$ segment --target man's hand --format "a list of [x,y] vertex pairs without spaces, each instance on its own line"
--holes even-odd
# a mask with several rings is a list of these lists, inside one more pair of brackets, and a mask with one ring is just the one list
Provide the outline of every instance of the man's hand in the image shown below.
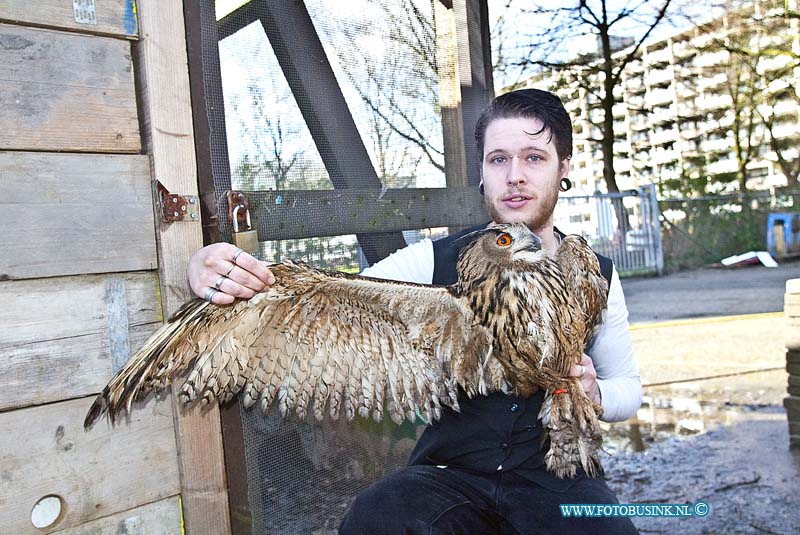
[[211,294],[211,302],[219,305],[232,303],[237,298],[249,299],[275,282],[275,278],[266,265],[249,254],[240,250],[232,244],[222,242],[209,245],[199,250],[191,257],[188,268],[188,275],[190,286],[196,295],[206,299],[207,293]]
[[583,353],[580,365],[572,366],[569,373],[570,377],[579,377],[584,391],[591,400],[599,405],[601,404],[601,396],[599,387],[596,381],[597,375],[591,358],[587,355]]

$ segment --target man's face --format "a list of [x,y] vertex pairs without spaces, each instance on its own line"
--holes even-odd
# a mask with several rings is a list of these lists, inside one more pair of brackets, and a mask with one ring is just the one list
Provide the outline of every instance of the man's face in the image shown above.
[[497,223],[524,223],[535,232],[552,227],[552,216],[558,196],[560,179],[567,176],[569,168],[568,160],[559,161],[555,144],[548,130],[533,136],[527,132],[537,132],[543,127],[539,119],[517,118],[498,118],[490,122],[486,130],[482,166],[485,201],[493,221]]

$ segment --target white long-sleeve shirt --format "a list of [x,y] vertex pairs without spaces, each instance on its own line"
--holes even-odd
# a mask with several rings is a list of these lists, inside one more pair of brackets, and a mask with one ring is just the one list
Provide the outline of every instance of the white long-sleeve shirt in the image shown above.
[[[614,267],[608,297],[608,307],[603,321],[598,332],[586,350],[587,355],[592,359],[597,375],[597,383],[600,390],[603,410],[602,420],[609,422],[624,420],[634,415],[641,404],[642,392],[638,367],[634,357],[632,343],[628,328],[628,313],[618,273]],[[433,242],[427,238],[397,251],[363,271],[361,275],[390,280],[427,284],[431,284],[433,280],[434,264]]]

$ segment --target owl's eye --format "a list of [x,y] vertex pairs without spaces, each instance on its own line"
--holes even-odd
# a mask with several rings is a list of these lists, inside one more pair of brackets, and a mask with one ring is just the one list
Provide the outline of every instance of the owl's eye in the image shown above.
[[510,235],[506,233],[505,233],[498,235],[496,242],[499,246],[504,247],[511,245],[512,241],[512,239]]

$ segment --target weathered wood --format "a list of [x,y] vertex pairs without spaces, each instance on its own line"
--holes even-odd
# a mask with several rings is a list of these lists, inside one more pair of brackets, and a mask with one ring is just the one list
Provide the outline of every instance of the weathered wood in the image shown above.
[[61,0],[37,0],[34,5],[28,0],[2,0],[0,4],[0,21],[18,24],[76,31],[83,33],[114,36],[130,39],[137,39],[138,32],[134,0],[101,0],[94,3],[94,23],[88,21],[88,17],[80,14],[76,17],[72,2]]
[[469,185],[477,187],[480,181],[480,164],[481,158],[473,141],[475,129],[479,116],[492,99],[494,94],[492,72],[492,64],[489,41],[488,0],[453,0],[453,9],[455,14],[457,31],[459,66],[458,72],[461,89],[461,100],[465,146],[466,173]]
[[[137,59],[145,134],[153,175],[171,192],[186,195],[198,195],[193,128],[182,1],[178,0],[143,0],[138,3],[139,8],[141,40],[137,49]],[[215,534],[224,535],[230,532],[228,501],[225,486],[220,418],[218,407],[214,406],[208,411],[176,412],[175,429],[179,453],[179,460],[186,529],[189,535]],[[171,314],[191,293],[187,283],[186,267],[191,254],[202,246],[202,231],[199,222],[185,222],[168,225],[160,224],[157,234],[160,263],[159,271],[162,288],[162,307]]]
[[81,424],[93,399],[85,398],[60,403],[0,413],[0,453],[0,525],[5,533],[20,535],[43,533],[31,524],[31,510],[37,501],[47,495],[57,495],[64,501],[63,518],[45,532],[76,526],[86,522],[175,495],[180,491],[171,403],[153,401],[138,407],[127,422],[122,422],[113,430],[106,421],[99,422],[87,433]]
[[100,273],[155,269],[157,265],[148,157],[138,155],[98,155],[10,152],[0,152],[0,173],[4,179],[0,187],[0,227],[7,230],[0,234],[0,280],[92,273]]
[[[483,198],[476,188],[441,188],[419,189],[408,188],[387,190],[307,190],[255,192],[248,192],[250,207],[261,240],[291,239],[314,236],[329,236],[367,232],[385,232],[447,226],[469,226],[486,222],[490,219],[485,209]],[[315,214],[313,218],[299,219],[297,213]]]
[[175,535],[181,533],[181,505],[178,497],[171,497],[166,499],[96,520],[71,528],[54,532],[54,535]]
[[437,1],[433,2],[436,38],[436,61],[439,80],[439,96],[442,121],[442,129],[444,150],[446,183],[448,187],[467,187],[467,176],[460,86],[458,68],[458,54],[456,20],[453,8]]
[[155,273],[131,273],[116,275],[98,275],[0,282],[0,326],[0,410],[84,396],[100,391],[112,375],[112,355],[115,341],[109,337],[108,281],[117,278],[126,288],[129,347],[135,351],[161,323],[157,281]]
[[140,151],[139,130],[129,42],[117,39],[0,24],[0,149],[136,153]]

